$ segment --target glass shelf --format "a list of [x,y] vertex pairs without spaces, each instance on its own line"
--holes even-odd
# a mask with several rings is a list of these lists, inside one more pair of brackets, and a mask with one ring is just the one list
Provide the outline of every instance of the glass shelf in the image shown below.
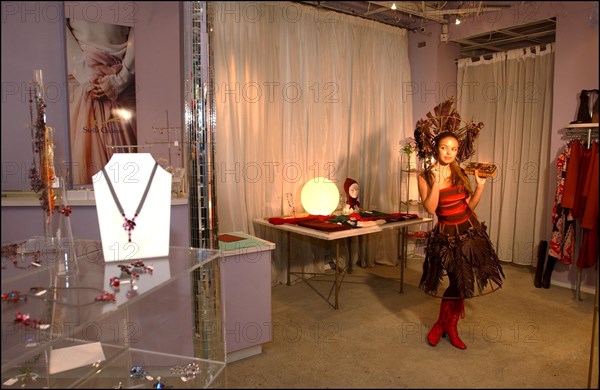
[[[76,262],[71,264],[70,272],[64,272],[64,249],[56,246],[40,245],[39,250],[18,254],[12,259],[3,258],[2,292],[19,291],[23,299],[2,303],[2,388],[32,387],[67,388],[110,388],[114,386],[152,388],[156,380],[129,378],[132,365],[141,365],[154,377],[160,375],[165,385],[177,388],[197,388],[212,387],[221,383],[217,378],[225,366],[225,356],[220,278],[221,251],[195,248],[171,247],[167,257],[143,259],[143,267],[133,267],[131,261],[105,262],[99,241],[76,240]],[[193,378],[182,378],[170,368],[194,363],[200,372]],[[112,296],[116,300],[100,301],[95,298]],[[37,322],[26,322],[24,315]],[[39,266],[31,266],[34,257]],[[120,282],[117,288],[114,282],[116,277]],[[173,324],[177,324],[177,331],[173,333]]]

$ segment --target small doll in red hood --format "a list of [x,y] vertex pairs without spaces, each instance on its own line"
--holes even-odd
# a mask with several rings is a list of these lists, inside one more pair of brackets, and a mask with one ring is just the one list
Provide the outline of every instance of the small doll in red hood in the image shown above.
[[346,194],[346,204],[341,212],[346,215],[359,212],[360,208],[360,203],[358,200],[359,192],[359,188],[358,183],[354,180],[350,178],[346,178],[344,185],[344,190]]

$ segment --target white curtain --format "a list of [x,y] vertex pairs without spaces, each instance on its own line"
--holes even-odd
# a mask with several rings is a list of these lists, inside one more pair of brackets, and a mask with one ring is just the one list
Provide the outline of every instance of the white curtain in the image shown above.
[[[355,17],[323,11],[318,8],[283,2],[209,2],[214,20],[211,41],[214,69],[216,112],[216,172],[219,233],[242,231],[269,239],[277,244],[273,259],[274,282],[284,281],[288,252],[287,240],[283,233],[253,225],[252,219],[293,214],[292,206],[301,213],[300,192],[305,182],[317,176],[325,176],[335,181],[341,195],[341,204],[345,199],[343,184],[347,176],[359,182],[361,208],[389,212],[398,211],[399,167],[400,142],[413,134],[412,100],[402,94],[403,86],[411,81],[406,31]],[[397,235],[387,233],[361,240],[361,253],[353,249],[353,262],[360,261],[370,265],[376,262],[397,264]],[[291,235],[292,267],[318,268],[333,250],[331,243]]]
[[477,145],[477,153],[470,160],[497,163],[500,172],[487,186],[482,199],[476,211],[480,219],[485,222],[501,260],[522,265],[532,265],[536,258],[539,241],[545,239],[547,222],[550,217],[548,213],[547,197],[552,108],[554,52],[554,44],[543,47],[538,46],[495,54],[491,59],[463,59],[458,62],[457,83],[460,87],[457,99],[457,110],[464,119],[472,119],[485,125],[480,134]]

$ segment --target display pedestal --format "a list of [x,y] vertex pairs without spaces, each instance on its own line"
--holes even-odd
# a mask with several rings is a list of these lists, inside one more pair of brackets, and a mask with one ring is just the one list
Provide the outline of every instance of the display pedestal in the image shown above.
[[113,261],[164,256],[168,255],[170,230],[170,210],[172,175],[159,166],[150,153],[115,153],[103,169],[93,176],[95,198],[105,261]]
[[223,299],[225,310],[225,333],[227,362],[231,362],[261,353],[263,343],[272,341],[271,298],[271,253],[275,248],[275,244],[240,232],[219,235],[219,246],[223,253],[223,261],[221,274],[223,289]]

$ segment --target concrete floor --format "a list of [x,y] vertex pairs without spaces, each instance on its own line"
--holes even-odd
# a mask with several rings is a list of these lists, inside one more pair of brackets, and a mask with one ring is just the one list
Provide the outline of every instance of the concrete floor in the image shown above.
[[[336,310],[305,283],[275,286],[272,290],[273,341],[264,345],[262,354],[227,364],[223,379],[229,388],[586,388],[591,371],[591,388],[598,388],[598,347],[593,348],[592,371],[590,361],[594,308],[594,296],[583,292],[579,301],[572,290],[554,286],[549,289],[538,289],[533,286],[533,269],[505,264],[506,279],[502,291],[467,301],[465,305],[466,317],[458,324],[461,337],[468,346],[468,350],[458,350],[443,338],[435,348],[426,344],[425,339],[428,330],[437,319],[440,301],[425,294],[418,287],[423,258],[413,257],[407,261],[403,294],[399,294],[399,267],[382,266],[356,270],[351,278],[346,278],[340,292],[340,308]],[[313,286],[327,296],[331,283],[315,282]]]

